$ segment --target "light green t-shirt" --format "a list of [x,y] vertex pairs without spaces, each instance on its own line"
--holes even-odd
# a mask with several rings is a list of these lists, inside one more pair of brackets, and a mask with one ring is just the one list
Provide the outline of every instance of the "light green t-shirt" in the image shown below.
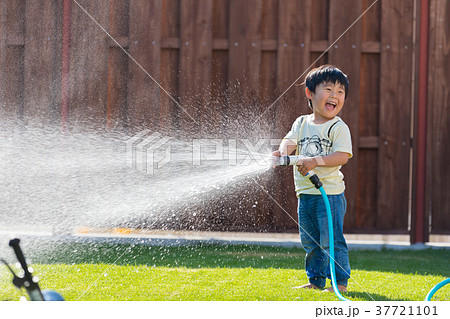
[[[322,124],[315,124],[312,120],[313,114],[301,116],[293,123],[291,130],[285,137],[297,144],[296,155],[302,155],[307,157],[324,156],[331,154],[338,151],[348,153],[352,158],[352,147],[351,136],[349,128],[338,116]],[[337,167],[316,167],[314,170],[322,182],[324,189],[328,195],[336,195],[342,193],[345,189],[344,176],[340,170],[341,166]],[[301,194],[309,194],[320,195],[320,191],[314,187],[307,177],[302,176],[297,169],[297,165],[294,165],[294,179],[297,196]]]

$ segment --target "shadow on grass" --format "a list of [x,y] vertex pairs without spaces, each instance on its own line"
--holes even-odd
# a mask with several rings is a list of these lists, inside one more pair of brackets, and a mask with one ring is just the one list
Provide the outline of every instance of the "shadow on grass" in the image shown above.
[[142,265],[161,267],[211,268],[267,268],[304,269],[304,251],[300,249],[293,249],[278,247],[271,247],[243,245],[216,245],[206,244],[175,246],[158,246],[115,244],[87,244],[83,243],[57,244],[53,243],[48,245],[43,245],[39,251],[28,252],[34,263],[55,264],[53,263],[73,264],[86,263],[91,264]]
[[347,293],[345,293],[344,297],[349,298],[354,298],[359,300],[372,301],[409,301],[404,299],[396,298],[388,298],[387,296],[374,293],[360,292],[355,291],[351,291]]
[[350,263],[353,269],[359,269],[367,271],[374,271],[400,273],[406,274],[429,275],[437,275],[447,277],[450,272],[450,265],[448,261],[450,257],[450,249],[435,249],[413,250],[394,250],[384,249],[380,251],[350,251]]
[[[212,268],[259,268],[304,269],[304,261],[305,253],[302,248],[293,248],[250,245],[225,245],[203,244],[181,245],[154,245],[123,244],[50,241],[40,241],[39,244],[27,245],[26,238],[22,243],[25,256],[34,263],[51,264],[104,264],[127,265],[143,265],[161,267]],[[350,251],[350,263],[353,269],[410,274],[447,276],[450,271],[450,265],[448,261],[450,254],[450,250],[442,249],[428,249],[426,250],[412,250]]]

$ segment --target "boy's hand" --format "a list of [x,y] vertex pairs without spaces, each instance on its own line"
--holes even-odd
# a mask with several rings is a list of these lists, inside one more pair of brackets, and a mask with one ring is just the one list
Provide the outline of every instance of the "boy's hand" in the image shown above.
[[283,156],[282,155],[282,154],[280,150],[279,150],[272,152],[272,167],[274,168],[278,166],[279,165],[279,161],[278,158]]
[[277,150],[273,152],[272,155],[273,156],[277,157],[281,157],[282,155],[280,150]]
[[337,151],[329,155],[323,157],[317,156],[319,157],[309,157],[300,159],[297,163],[298,171],[304,176],[311,170],[312,170],[319,166],[324,167],[335,167],[345,165],[348,161],[349,157],[351,157],[351,154],[344,152]]
[[300,174],[304,176],[310,171],[314,169],[318,166],[318,164],[315,158],[311,157],[306,157],[308,158],[303,158],[298,161],[297,164],[297,168]]

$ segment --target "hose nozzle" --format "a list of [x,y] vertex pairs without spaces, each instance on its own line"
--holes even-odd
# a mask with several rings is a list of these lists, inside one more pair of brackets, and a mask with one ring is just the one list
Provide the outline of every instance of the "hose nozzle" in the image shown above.
[[[272,156],[272,160],[273,166],[288,166],[297,164],[297,162],[303,157],[300,155],[294,155],[290,156],[286,155],[281,157]],[[306,175],[310,180],[313,185],[318,189],[323,186],[323,185],[319,178],[313,170],[310,170]]]
[[272,155],[272,160],[273,166],[285,166],[294,165],[298,162],[299,158],[299,156],[290,156],[286,155],[281,157],[273,156]]

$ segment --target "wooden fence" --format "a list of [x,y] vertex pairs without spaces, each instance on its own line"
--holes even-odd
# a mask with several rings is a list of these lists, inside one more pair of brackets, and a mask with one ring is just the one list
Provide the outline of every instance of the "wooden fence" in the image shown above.
[[[1,103],[3,111],[26,122],[38,118],[46,122],[60,122],[69,129],[81,125],[121,128],[131,133],[147,127],[159,132],[180,131],[192,132],[192,136],[231,136],[235,128],[233,120],[267,133],[265,137],[282,138],[298,115],[309,113],[302,88],[292,84],[300,84],[311,67],[326,63],[336,64],[350,76],[350,93],[341,115],[351,129],[355,155],[344,168],[348,205],[345,226],[347,232],[410,233],[416,226],[417,166],[419,132],[417,119],[419,82],[419,47],[425,43],[419,36],[421,8],[421,0],[182,0],[47,0],[0,0],[0,47]],[[427,106],[426,181],[423,222],[427,233],[450,234],[449,166],[445,164],[450,148],[448,107],[450,67],[449,59],[450,5],[446,0],[429,0],[429,28]],[[218,204],[236,213],[222,215],[220,224],[210,221],[217,228],[247,230],[296,231],[296,205],[291,174],[290,170],[277,174],[272,181],[260,180],[261,187],[253,186],[252,196],[260,203],[256,208],[232,205],[239,194],[229,194],[230,202]],[[273,185],[286,185],[286,192],[278,192]]]

